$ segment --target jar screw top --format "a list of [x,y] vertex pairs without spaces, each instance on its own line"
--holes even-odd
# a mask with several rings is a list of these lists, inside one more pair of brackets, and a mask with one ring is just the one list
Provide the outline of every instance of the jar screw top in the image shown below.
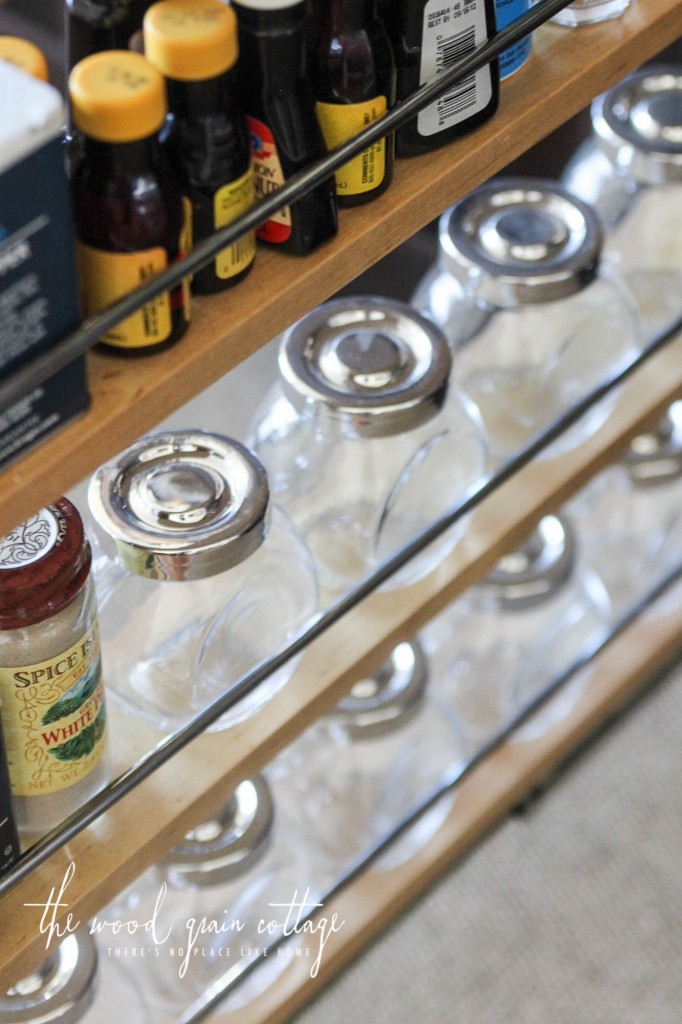
[[524,542],[499,560],[496,566],[481,584],[485,589],[494,593],[503,608],[513,611],[530,608],[549,599],[564,586],[572,573],[575,562],[575,540],[572,528],[565,516],[547,515],[541,518]]

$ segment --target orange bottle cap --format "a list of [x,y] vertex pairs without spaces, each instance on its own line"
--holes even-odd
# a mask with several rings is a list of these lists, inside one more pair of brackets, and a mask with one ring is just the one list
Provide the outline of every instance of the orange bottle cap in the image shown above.
[[104,142],[121,143],[134,141],[154,134],[162,127],[167,111],[165,81],[159,71],[143,55],[129,51],[111,50],[96,53],[83,59],[73,68],[69,77],[69,91],[74,125],[85,135]]
[[164,76],[180,81],[196,81],[216,77],[236,65],[238,54],[237,20],[233,9],[218,0],[161,0],[149,7],[144,19],[144,40],[145,54]]
[[9,35],[0,35],[0,59],[4,60],[15,65],[28,74],[35,78],[44,82],[48,82],[48,67],[46,59],[42,51],[34,44],[26,39]]

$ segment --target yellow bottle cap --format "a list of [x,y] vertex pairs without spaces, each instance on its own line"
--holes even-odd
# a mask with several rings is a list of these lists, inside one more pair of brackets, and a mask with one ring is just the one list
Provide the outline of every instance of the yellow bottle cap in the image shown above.
[[33,43],[23,38],[7,35],[0,35],[0,59],[4,60],[15,65],[28,74],[35,78],[44,82],[48,82],[48,67],[46,59],[42,51]]
[[144,20],[144,39],[145,55],[165,77],[183,81],[197,81],[218,76],[235,66],[238,56],[237,20],[233,9],[218,0],[160,0],[147,10]]
[[72,70],[69,77],[69,91],[74,125],[85,135],[104,142],[123,143],[145,138],[157,132],[163,124],[167,111],[165,80],[156,68],[142,55],[131,51],[110,50],[93,54],[80,61]]

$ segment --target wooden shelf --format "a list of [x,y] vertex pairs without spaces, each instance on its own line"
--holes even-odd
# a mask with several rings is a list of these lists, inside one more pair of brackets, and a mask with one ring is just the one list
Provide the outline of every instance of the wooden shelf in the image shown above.
[[[327,941],[317,977],[310,977],[311,959],[294,960],[263,995],[238,1011],[239,1024],[282,1024],[299,1011],[341,971],[356,958],[446,870],[463,858],[500,821],[547,780],[583,744],[620,711],[678,654],[682,631],[682,605],[663,619],[648,617],[634,624],[595,660],[585,694],[572,712],[548,733],[533,742],[506,743],[470,773],[457,787],[454,804],[442,827],[423,849],[406,863],[391,871],[374,871],[359,878],[320,911],[328,921],[335,914],[343,926]],[[237,1014],[217,1009],[205,1018],[211,1024],[229,1024],[237,1019]]]
[[299,259],[260,249],[253,273],[231,293],[195,301],[194,321],[187,336],[174,348],[158,355],[132,360],[93,351],[88,357],[92,409],[0,473],[0,534],[6,533],[35,510],[71,488],[103,462],[235,366],[310,309],[326,299],[435,218],[444,208],[503,168],[589,103],[596,93],[604,91],[678,37],[682,7],[680,0],[639,0],[619,20],[577,31],[546,25],[535,33],[533,54],[524,69],[503,84],[500,110],[489,123],[452,145],[428,156],[398,160],[393,187],[370,207],[342,212],[339,236],[311,256]]
[[[632,375],[619,397],[618,407],[597,434],[569,455],[528,465],[482,503],[457,548],[435,573],[400,593],[400,601],[391,593],[373,594],[309,646],[291,682],[258,715],[226,732],[201,736],[153,774],[92,825],[0,899],[0,921],[13,921],[13,928],[0,931],[0,985],[12,983],[44,954],[44,940],[38,932],[42,910],[25,906],[46,899],[53,887],[59,886],[71,859],[77,871],[68,891],[68,904],[55,917],[63,923],[69,913],[84,923],[143,869],[158,860],[187,830],[205,818],[238,781],[263,767],[277,752],[333,705],[363,675],[377,669],[398,641],[414,635],[428,619],[493,566],[500,556],[522,539],[539,515],[557,509],[597,470],[615,458],[627,441],[682,395],[682,335]],[[155,736],[132,718],[112,713],[110,737],[114,773],[125,770],[152,746]]]

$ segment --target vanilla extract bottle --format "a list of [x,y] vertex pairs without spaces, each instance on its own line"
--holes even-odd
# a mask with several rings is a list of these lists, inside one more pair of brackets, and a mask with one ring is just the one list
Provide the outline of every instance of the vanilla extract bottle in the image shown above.
[[[392,46],[383,22],[377,17],[376,0],[311,0],[311,71],[317,114],[328,149],[332,150],[384,116],[396,100],[396,72]],[[335,172],[338,203],[342,206],[362,205],[384,193],[392,181],[395,140],[392,132],[371,145]]]
[[[291,177],[325,155],[326,147],[315,109],[315,102],[308,72],[308,35],[309,23],[306,0],[233,0],[239,28],[239,85],[241,101],[249,126],[257,200],[273,193]],[[293,203],[282,207],[257,229],[256,238],[285,252],[306,254],[336,235],[338,228],[335,178],[331,176]]]

